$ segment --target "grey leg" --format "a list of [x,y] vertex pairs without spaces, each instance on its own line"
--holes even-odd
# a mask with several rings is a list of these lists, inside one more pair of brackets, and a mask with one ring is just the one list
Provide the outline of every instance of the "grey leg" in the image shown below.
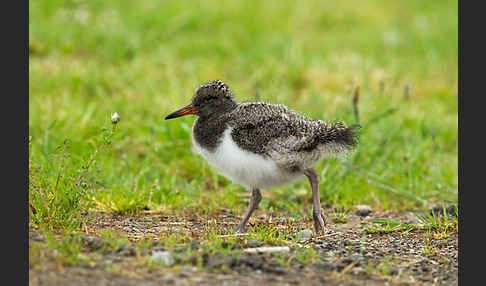
[[312,188],[313,198],[313,215],[314,225],[316,233],[320,232],[324,233],[325,223],[326,219],[323,213],[320,202],[318,174],[316,170],[309,168],[304,171],[304,173],[308,178],[310,182]]
[[246,228],[245,226],[250,217],[253,212],[258,206],[260,202],[262,197],[260,191],[260,190],[255,188],[252,192],[252,197],[251,197],[247,212],[246,213],[243,218],[239,224],[235,229],[236,234],[237,233],[244,233],[246,232]]

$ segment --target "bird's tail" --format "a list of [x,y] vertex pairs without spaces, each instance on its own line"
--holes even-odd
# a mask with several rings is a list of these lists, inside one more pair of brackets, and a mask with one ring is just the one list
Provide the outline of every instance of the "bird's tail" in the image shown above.
[[359,130],[361,127],[360,125],[356,124],[349,126],[347,126],[340,122],[332,124],[326,124],[320,138],[323,144],[330,143],[333,145],[337,145],[343,151],[350,151],[356,148],[357,144],[358,144],[360,135]]
[[338,138],[342,143],[350,149],[354,149],[357,145],[359,143],[360,133],[361,126],[358,124],[353,124],[348,127],[344,126],[341,130]]

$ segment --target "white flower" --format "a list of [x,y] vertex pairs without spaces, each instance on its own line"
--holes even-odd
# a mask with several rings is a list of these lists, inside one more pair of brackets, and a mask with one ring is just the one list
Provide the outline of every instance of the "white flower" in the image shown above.
[[118,113],[117,112],[113,112],[115,113],[112,113],[111,118],[112,123],[115,124],[119,122],[120,121],[120,117]]

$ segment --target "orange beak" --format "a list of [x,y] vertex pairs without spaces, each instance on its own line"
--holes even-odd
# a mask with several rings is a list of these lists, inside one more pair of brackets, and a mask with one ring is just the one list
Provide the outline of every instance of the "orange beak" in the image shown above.
[[165,121],[166,120],[192,114],[196,114],[197,113],[199,109],[191,104],[188,104],[188,105],[172,113],[165,117]]

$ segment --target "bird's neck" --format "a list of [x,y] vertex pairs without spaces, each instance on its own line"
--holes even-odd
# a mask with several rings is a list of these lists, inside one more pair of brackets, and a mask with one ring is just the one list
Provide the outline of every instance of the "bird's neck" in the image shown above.
[[193,128],[193,132],[194,140],[202,147],[210,151],[214,151],[222,140],[222,136],[227,126],[227,123],[229,119],[228,112],[218,112],[218,114],[213,114],[210,116],[201,116],[197,118],[194,124]]

